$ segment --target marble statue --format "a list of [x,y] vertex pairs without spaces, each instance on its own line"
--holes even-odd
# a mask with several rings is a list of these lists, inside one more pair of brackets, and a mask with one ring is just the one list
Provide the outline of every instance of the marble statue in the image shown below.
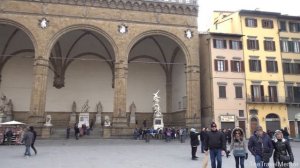
[[109,116],[106,115],[104,119],[104,126],[107,127],[111,126],[111,122]]
[[130,124],[135,124],[136,123],[136,119],[135,115],[136,111],[136,106],[134,102],[132,102],[132,104],[130,106]]
[[99,101],[97,105],[96,106],[97,113],[102,113],[103,111],[103,107],[101,102]]
[[96,120],[95,124],[97,125],[101,125],[102,121],[101,120],[102,116],[101,118],[101,114],[103,111],[103,107],[101,102],[99,101],[97,105],[96,106],[97,113],[96,116]]
[[159,90],[157,92],[153,94],[153,107],[152,105],[154,113],[153,122],[153,127],[155,130],[159,129],[163,129],[164,127],[163,117],[161,111],[159,101],[160,103],[160,97],[158,96]]
[[43,125],[48,126],[52,126],[51,119],[52,121],[51,115],[47,114],[49,115],[46,115],[46,123]]
[[72,112],[75,113],[76,113],[77,105],[76,107],[76,103],[77,102],[73,101],[72,108]]
[[160,97],[158,96],[159,90],[157,92],[153,94],[153,103],[154,115],[156,116],[160,116],[163,114],[161,114],[159,102],[160,102]]

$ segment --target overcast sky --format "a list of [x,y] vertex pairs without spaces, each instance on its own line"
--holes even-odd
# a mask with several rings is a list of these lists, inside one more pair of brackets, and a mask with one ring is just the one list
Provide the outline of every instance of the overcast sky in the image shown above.
[[300,16],[300,0],[198,0],[199,8],[199,15],[198,19],[199,31],[206,31],[209,27],[210,22],[213,10],[233,11],[237,11],[241,9],[254,10],[257,8],[261,11],[279,12],[279,13],[283,14],[287,14],[295,16]]

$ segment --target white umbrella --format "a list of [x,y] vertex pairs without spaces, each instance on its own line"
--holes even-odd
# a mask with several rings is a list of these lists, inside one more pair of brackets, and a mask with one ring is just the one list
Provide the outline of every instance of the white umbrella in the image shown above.
[[26,124],[18,121],[12,120],[14,121],[3,122],[5,123],[0,123],[0,125],[24,125]]

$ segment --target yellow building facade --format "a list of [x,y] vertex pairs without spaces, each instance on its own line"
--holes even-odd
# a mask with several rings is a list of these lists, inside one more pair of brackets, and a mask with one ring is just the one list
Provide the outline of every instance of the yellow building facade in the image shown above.
[[286,16],[284,15],[279,17],[278,23],[279,25],[279,30],[281,53],[283,65],[283,75],[285,83],[286,97],[286,101],[288,114],[288,118],[290,130],[290,135],[293,137],[299,137],[300,125],[300,66],[300,17],[294,16]]
[[248,123],[247,135],[251,135],[257,125],[261,125],[265,131],[269,130],[274,131],[288,126],[288,122],[287,109],[285,101],[285,91],[280,47],[278,30],[278,19],[279,13],[240,10],[239,12],[230,12],[218,11],[214,12],[213,25],[210,30],[211,32],[234,33],[243,34],[243,48],[245,64],[246,101],[247,125]]

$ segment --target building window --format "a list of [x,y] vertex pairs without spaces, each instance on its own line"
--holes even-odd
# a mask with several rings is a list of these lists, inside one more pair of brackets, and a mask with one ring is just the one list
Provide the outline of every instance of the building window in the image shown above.
[[283,52],[289,52],[289,49],[288,40],[280,40],[280,45],[282,53]]
[[276,50],[275,46],[275,42],[271,40],[264,40],[264,50],[267,51],[275,51]]
[[246,18],[245,21],[247,27],[257,27],[257,20],[253,18]]
[[261,72],[261,61],[259,60],[249,60],[249,67],[251,72]]
[[263,102],[264,100],[264,90],[263,85],[251,85],[251,100],[254,102]]
[[258,40],[252,39],[247,39],[247,49],[250,50],[259,50],[259,44]]
[[287,31],[286,26],[286,22],[284,21],[280,21],[280,31],[284,32]]
[[271,20],[262,20],[262,27],[265,28],[271,28],[269,29],[273,28],[273,21]]
[[219,98],[226,98],[226,86],[219,86]]
[[244,110],[239,110],[239,117],[245,117],[244,112]]
[[232,60],[231,63],[231,71],[234,72],[244,72],[244,61],[242,61]]
[[242,86],[235,86],[235,92],[236,98],[243,98],[242,90]]
[[283,63],[283,73],[286,74],[292,74],[293,72],[293,64],[291,63]]
[[239,41],[229,40],[229,48],[235,50],[239,50],[243,49],[242,42],[243,41]]
[[289,28],[290,32],[300,32],[300,23],[289,22]]
[[287,86],[287,100],[285,100],[289,103],[300,103],[300,87],[298,86]]
[[217,60],[216,58],[215,63],[215,70],[221,72],[229,71],[228,70],[228,61],[226,60]]
[[274,73],[278,72],[278,68],[277,61],[273,60],[267,60],[266,62],[267,72],[271,72]]
[[286,74],[300,74],[300,63],[283,63],[283,73]]
[[299,45],[300,47],[300,42],[298,41],[292,41],[293,45],[294,52],[296,53],[300,53],[300,48]]
[[226,49],[227,48],[226,41],[227,40],[217,39],[213,39],[213,44],[214,48],[222,49]]
[[269,96],[269,102],[278,102],[277,91],[277,87],[275,86],[268,86]]

